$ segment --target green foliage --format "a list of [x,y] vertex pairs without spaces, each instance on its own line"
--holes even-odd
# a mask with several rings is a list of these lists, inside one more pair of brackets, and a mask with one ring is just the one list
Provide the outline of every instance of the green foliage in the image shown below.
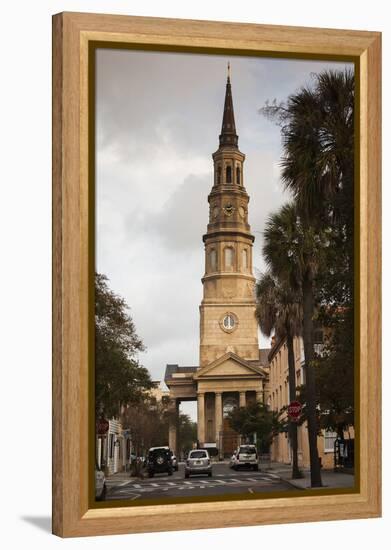
[[256,316],[260,329],[266,336],[270,336],[273,330],[278,338],[285,338],[288,334],[294,337],[301,335],[302,325],[302,312],[301,297],[300,293],[294,290],[286,281],[282,281],[272,275],[271,271],[261,274],[256,284],[256,298],[257,302],[256,311]]
[[146,393],[153,385],[148,370],[139,365],[137,358],[137,353],[144,350],[143,344],[137,333],[127,305],[124,299],[114,293],[108,286],[108,280],[106,276],[98,273],[95,276],[95,404],[97,416],[102,414],[107,417],[118,416],[122,405],[142,402],[146,398]]
[[252,436],[255,432],[257,439],[257,443],[260,449],[264,450],[268,450],[273,438],[280,432],[284,430],[284,426],[280,419],[280,415],[277,413],[268,409],[264,404],[255,402],[249,404],[245,407],[234,408],[228,415],[229,423],[232,429],[243,436],[247,437]]
[[154,397],[148,396],[138,403],[134,403],[125,407],[121,416],[121,420],[123,428],[130,431],[133,447],[137,456],[144,456],[150,447],[159,446],[168,446],[168,440],[169,413],[167,405],[163,402],[158,402]]
[[314,366],[318,391],[317,399],[321,410],[320,423],[321,427],[335,431],[342,435],[343,431],[350,425],[354,425],[354,345],[353,312],[351,308],[329,308],[321,312],[322,324],[331,331],[322,348],[322,353],[316,357]]
[[179,413],[178,418],[178,448],[185,453],[193,448],[193,443],[197,443],[197,423],[192,421],[190,417],[187,414]]
[[350,70],[342,71],[328,70],[314,75],[312,84],[303,87],[297,92],[289,96],[285,103],[267,103],[261,112],[280,125],[284,151],[281,163],[282,167],[282,179],[286,188],[292,191],[300,209],[313,220],[321,221],[331,217],[341,219],[345,223],[351,223],[353,209],[354,147],[354,73]]

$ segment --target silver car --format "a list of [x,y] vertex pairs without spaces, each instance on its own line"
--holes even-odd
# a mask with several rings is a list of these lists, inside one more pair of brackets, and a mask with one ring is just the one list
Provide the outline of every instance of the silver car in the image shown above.
[[207,474],[210,478],[212,475],[212,467],[209,455],[207,450],[203,449],[194,449],[189,452],[185,465],[185,478],[189,478],[190,475]]

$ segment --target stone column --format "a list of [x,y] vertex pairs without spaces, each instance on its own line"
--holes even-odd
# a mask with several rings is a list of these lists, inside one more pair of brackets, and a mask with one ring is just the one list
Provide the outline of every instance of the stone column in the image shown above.
[[222,436],[220,439],[220,433],[222,430],[222,424],[223,420],[222,415],[222,392],[215,392],[215,424],[216,440],[216,444],[219,452],[219,456],[222,457],[222,450],[220,447],[222,444]]
[[258,403],[262,403],[263,401],[263,391],[256,391],[256,400]]
[[170,402],[169,409],[170,414],[169,417],[169,446],[175,455],[177,455],[177,432],[178,410],[178,403],[176,399],[175,399]]
[[197,395],[197,431],[198,443],[201,448],[205,442],[205,397],[204,393],[198,392]]
[[241,407],[245,407],[246,405],[246,393],[245,391],[241,391],[239,397],[239,406]]

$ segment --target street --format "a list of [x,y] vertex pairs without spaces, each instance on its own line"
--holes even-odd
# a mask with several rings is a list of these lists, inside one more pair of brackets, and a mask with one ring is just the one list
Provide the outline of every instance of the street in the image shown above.
[[184,464],[180,462],[178,471],[171,476],[164,474],[157,474],[152,478],[141,479],[128,477],[128,474],[116,474],[106,479],[107,491],[106,500],[126,499],[135,500],[163,497],[226,495],[244,493],[259,493],[295,490],[292,486],[282,480],[276,475],[259,471],[246,470],[232,471],[226,463],[218,463],[213,465],[213,474],[211,478],[204,475],[193,476],[188,479],[184,479]]

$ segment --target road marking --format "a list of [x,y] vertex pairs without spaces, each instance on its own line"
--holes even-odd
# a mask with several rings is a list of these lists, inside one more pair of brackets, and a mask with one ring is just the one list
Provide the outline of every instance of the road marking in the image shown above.
[[168,485],[173,486],[177,486],[177,483],[173,482],[167,482]]
[[250,488],[249,487],[248,491],[253,494],[255,492]]
[[247,478],[244,480],[249,481],[256,482],[259,480],[252,478]]
[[138,484],[134,484],[132,487],[139,489],[143,487],[142,486]]
[[207,484],[211,482],[212,481],[200,480],[199,479],[199,483]]
[[188,485],[192,485],[192,482],[188,481],[184,481],[183,483]]

